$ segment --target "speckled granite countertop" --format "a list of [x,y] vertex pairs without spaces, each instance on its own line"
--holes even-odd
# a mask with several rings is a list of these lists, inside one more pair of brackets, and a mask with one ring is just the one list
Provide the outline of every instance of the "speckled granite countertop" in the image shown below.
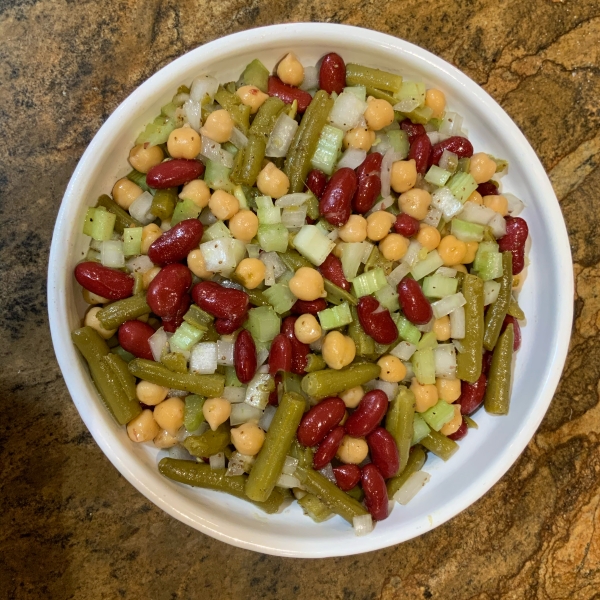
[[[0,0],[0,212],[4,230],[0,242],[0,360],[0,454],[0,598],[231,599],[254,598],[401,599],[439,598],[446,600],[555,599],[586,600],[600,597],[600,468],[600,406],[597,395],[600,376],[600,61],[600,5],[597,0],[481,0],[380,2],[376,0],[300,0],[296,2],[245,0],[124,0],[118,1]],[[493,95],[522,128],[550,174],[564,213],[572,243],[577,295],[575,330],[562,383],[537,435],[505,477],[477,503],[450,522],[417,539],[396,547],[356,557],[310,561],[276,558],[230,547],[196,532],[159,511],[122,478],[97,447],[72,404],[53,355],[46,316],[45,277],[52,227],[67,181],[91,137],[114,108],[151,73],[197,45],[238,30],[277,22],[313,20],[357,24],[414,41],[458,66]]]

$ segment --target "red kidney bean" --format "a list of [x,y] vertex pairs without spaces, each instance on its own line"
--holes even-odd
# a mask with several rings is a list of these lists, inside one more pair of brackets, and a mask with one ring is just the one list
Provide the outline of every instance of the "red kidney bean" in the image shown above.
[[313,301],[309,301],[297,300],[291,309],[292,314],[298,315],[307,314],[312,314],[314,315],[323,310],[327,309],[327,302],[324,298],[320,298]]
[[338,94],[342,93],[346,83],[346,66],[342,57],[335,53],[329,53],[323,57],[319,73],[319,87],[329,93],[335,92]]
[[337,451],[345,434],[344,427],[338,426],[328,433],[318,448],[313,457],[313,467],[318,470],[324,468],[334,458]]
[[357,187],[357,176],[354,170],[347,167],[344,167],[335,172],[327,184],[319,203],[319,212],[330,224],[337,226],[343,226],[348,220],[352,211],[352,200]]
[[192,296],[196,304],[211,315],[220,319],[233,320],[241,318],[248,311],[249,298],[247,293],[233,288],[227,288],[215,282],[209,281],[204,281],[195,285],[192,290]]
[[341,260],[333,254],[329,254],[323,263],[318,268],[322,276],[344,290],[349,291],[351,286],[350,282],[348,282],[344,275]]
[[388,516],[388,499],[387,490],[384,478],[374,464],[370,463],[363,467],[361,480],[363,489],[365,496],[365,505],[374,520],[379,521],[386,519]]
[[203,163],[194,159],[173,159],[156,165],[149,170],[146,176],[146,182],[148,186],[157,189],[161,189],[180,186],[200,177],[204,172],[205,168]]
[[389,310],[383,308],[377,300],[372,296],[363,296],[358,300],[357,310],[359,321],[365,332],[377,342],[381,344],[391,344],[398,338],[398,329],[390,314]]
[[339,397],[330,397],[321,401],[304,414],[297,431],[297,439],[302,445],[312,447],[321,442],[329,432],[341,421],[344,416],[346,408],[344,403]]
[[379,195],[381,190],[381,181],[380,176],[382,159],[382,155],[376,151],[367,156],[361,165],[356,169],[357,179],[357,188],[352,200],[352,206],[354,211],[361,214],[368,212],[373,206]]
[[333,471],[338,487],[344,491],[348,491],[356,486],[360,482],[362,473],[360,467],[355,464],[344,464],[333,468]]
[[279,390],[282,383],[282,377],[281,373],[277,373],[274,377],[275,383],[275,387],[274,391],[270,393],[269,397],[268,404],[272,406],[279,406]]
[[381,390],[376,389],[368,392],[364,395],[356,409],[348,418],[344,426],[347,432],[350,436],[357,437],[365,436],[375,430],[385,415],[389,404],[387,395]]
[[141,321],[135,320],[131,320],[124,323],[119,327],[118,334],[119,343],[123,349],[132,354],[136,357],[150,360],[154,359],[149,343],[149,339],[155,332],[151,326]]
[[502,333],[509,324],[513,324],[514,335],[513,350],[515,352],[519,350],[521,346],[522,337],[521,334],[521,329],[518,320],[511,316],[507,315],[504,320],[502,327]]
[[241,327],[245,323],[248,318],[247,312],[234,317],[228,319],[222,318],[217,318],[214,323],[215,330],[221,335],[229,335],[233,333]]
[[285,335],[280,333],[273,340],[271,344],[268,363],[270,375],[274,376],[280,371],[287,372],[291,372],[292,366],[292,344],[289,338]]
[[418,220],[411,216],[405,213],[400,213],[402,214],[397,215],[396,220],[393,227],[394,227],[395,232],[408,238],[415,236],[419,232],[420,228],[420,224]]
[[525,246],[528,236],[528,227],[526,221],[519,217],[505,217],[506,225],[506,234],[498,240],[500,252],[511,251],[513,255],[513,275],[519,274],[523,270],[525,263]]
[[409,144],[413,144],[414,139],[418,136],[427,134],[423,125],[419,124],[412,123],[409,119],[406,119],[402,121],[401,120],[400,125],[401,129],[406,132],[408,136]]
[[309,345],[301,342],[296,338],[294,328],[297,317],[293,316],[289,316],[283,320],[281,328],[281,333],[285,335],[290,341],[292,346],[292,365],[291,369],[294,374],[304,374],[307,362],[307,357],[310,351]]
[[416,163],[416,169],[418,173],[422,174],[426,173],[429,165],[429,161],[432,149],[431,141],[428,136],[426,134],[415,137],[410,146],[410,149],[408,159],[414,159]]
[[175,315],[171,317],[162,317],[162,324],[166,332],[174,333],[179,326],[183,323],[183,317],[189,308],[191,304],[191,298],[187,292],[183,297],[181,302],[177,310]]
[[78,283],[85,289],[95,294],[110,300],[119,300],[129,297],[133,294],[134,280],[129,274],[90,261],[79,263],[74,270],[74,275]]
[[252,336],[248,330],[242,330],[237,337],[234,346],[234,364],[237,377],[241,383],[247,383],[251,380],[255,373],[257,368],[257,360],[256,347]]
[[476,383],[470,384],[464,381],[461,382],[461,395],[457,401],[460,405],[462,414],[470,415],[481,405],[484,399],[487,381],[486,375],[482,373]]
[[164,233],[152,243],[148,250],[148,256],[153,263],[163,266],[164,265],[181,261],[186,258],[190,251],[198,247],[203,234],[203,225],[198,219],[187,219],[180,222]]
[[307,92],[300,89],[284,83],[276,76],[270,76],[268,80],[268,95],[277,97],[287,104],[292,104],[295,99],[298,103],[297,113],[303,114],[312,100],[311,95]]
[[473,147],[471,143],[467,138],[460,136],[453,136],[434,145],[431,151],[429,164],[438,165],[444,150],[455,153],[460,158],[471,157],[473,154]]
[[399,469],[399,452],[395,441],[391,434],[384,428],[378,427],[368,435],[366,439],[369,447],[372,462],[378,469],[385,479],[395,476]]
[[151,282],[148,288],[146,300],[153,313],[161,317],[175,317],[185,295],[192,283],[192,276],[190,270],[185,266],[179,263],[175,263],[162,268]]
[[327,177],[325,173],[317,169],[312,169],[309,173],[307,177],[306,184],[306,188],[312,192],[318,200],[321,198],[325,189],[327,182]]
[[407,319],[412,323],[418,325],[425,325],[433,318],[433,312],[431,306],[424,295],[418,282],[413,279],[406,277],[399,282],[397,290],[399,295],[400,305]]
[[482,196],[494,195],[498,195],[499,191],[497,186],[489,181],[479,184],[477,188],[477,192]]
[[493,352],[486,350],[485,349],[482,359],[482,372],[487,376],[488,373],[491,366],[492,356],[493,358]]
[[454,441],[458,441],[464,438],[466,435],[468,431],[468,427],[467,423],[463,418],[462,422],[458,430],[454,433],[447,436],[450,439]]

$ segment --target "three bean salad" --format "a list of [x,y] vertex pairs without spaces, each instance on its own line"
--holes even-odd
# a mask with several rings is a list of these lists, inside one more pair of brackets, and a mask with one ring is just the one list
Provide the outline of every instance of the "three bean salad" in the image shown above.
[[346,63],[337,53],[326,54],[317,67],[306,67],[290,52],[271,74],[259,60],[250,61],[237,82],[222,83],[205,74],[180,87],[160,115],[145,127],[128,154],[132,171],[88,209],[82,231],[90,240],[89,252],[73,273],[90,308],[72,338],[86,362],[104,404],[134,443],[152,442],[159,449],[159,473],[180,483],[230,493],[274,514],[291,498],[317,523],[339,514],[362,536],[387,517],[395,502],[405,505],[430,478],[423,468],[429,451],[447,461],[475,423],[470,416],[482,405],[490,414],[503,415],[509,411],[512,359],[521,342],[519,321],[525,318],[514,296],[525,265],[526,222],[518,216],[524,205],[519,199],[498,189],[508,163],[483,152],[474,152],[459,115],[447,110],[444,92],[372,67]]

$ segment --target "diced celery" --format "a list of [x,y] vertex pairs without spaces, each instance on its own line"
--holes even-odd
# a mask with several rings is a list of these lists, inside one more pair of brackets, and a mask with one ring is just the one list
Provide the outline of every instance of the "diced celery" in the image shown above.
[[282,314],[290,310],[293,305],[297,300],[290,290],[288,286],[280,282],[264,290],[263,294],[272,306],[276,313]]
[[425,84],[421,82],[417,82],[402,80],[402,86],[399,92],[393,96],[400,102],[404,100],[413,100],[419,104],[416,106],[424,106],[425,102],[426,90]]
[[304,225],[297,234],[294,239],[294,247],[307,259],[317,266],[321,265],[335,246],[335,243],[326,236],[314,225]]
[[420,124],[424,125],[428,123],[431,118],[433,114],[433,110],[427,106],[421,106],[408,113],[405,113],[408,118],[414,123]]
[[339,305],[329,308],[322,311],[318,312],[319,321],[323,330],[328,330],[337,328],[351,323],[353,319],[351,313],[348,303],[345,302]]
[[116,215],[103,209],[97,208],[94,214],[93,221],[91,227],[91,236],[94,240],[101,241],[108,241],[112,239],[113,232],[116,219]]
[[234,189],[233,194],[238,200],[240,209],[248,209],[248,204],[246,196],[241,185],[236,185]]
[[195,204],[191,199],[184,199],[176,204],[171,220],[171,225],[173,226],[186,219],[197,219],[199,216],[202,209]]
[[222,189],[231,193],[235,192],[235,186],[231,181],[229,177],[232,169],[225,167],[223,164],[213,161],[207,159],[205,164],[206,168],[204,175],[204,182],[212,189]]
[[224,238],[232,238],[232,235],[230,231],[223,221],[217,221],[209,227],[204,230],[204,233],[201,241],[203,243],[217,239]]
[[260,60],[255,59],[248,64],[241,75],[241,79],[245,85],[252,85],[258,87],[261,91],[266,93],[268,90],[268,83],[269,71]]
[[363,242],[356,242],[352,243],[341,243],[341,262],[345,278],[350,281],[356,277],[364,254],[364,249]]
[[427,182],[439,187],[444,186],[450,177],[451,177],[451,173],[433,164],[429,169],[424,178]]
[[399,130],[393,130],[387,132],[387,136],[391,145],[396,153],[400,154],[402,158],[407,158],[410,148],[407,131]]
[[92,236],[94,219],[97,209],[93,207],[89,207],[87,211],[84,221],[83,229],[83,233],[91,237]]
[[137,185],[144,191],[148,191],[154,195],[155,191],[147,185],[146,180],[146,174],[140,172],[134,169],[129,173],[126,178],[132,181]]
[[444,262],[437,251],[436,249],[427,254],[426,258],[414,264],[411,270],[411,273],[414,279],[418,281],[436,270],[444,264]]
[[266,225],[260,225],[258,231],[257,238],[262,249],[268,252],[272,251],[281,252],[286,252],[288,245],[288,231],[283,224],[279,223],[280,224]]
[[225,387],[243,387],[243,384],[238,380],[236,372],[235,367],[231,366],[227,366],[225,369]]
[[436,334],[432,331],[431,331],[424,334],[423,335],[417,346],[417,349],[420,350],[432,349],[438,346]]
[[255,339],[261,342],[270,342],[280,331],[281,320],[272,307],[262,306],[249,310],[248,315],[248,320],[244,326],[252,335]]
[[311,160],[311,164],[314,169],[319,169],[328,175],[331,175],[338,158],[338,154],[341,149],[344,135],[343,131],[331,125],[325,125],[320,136],[317,147]]
[[473,268],[475,271],[479,271],[482,265],[484,260],[488,260],[484,256],[489,253],[494,253],[494,254],[499,252],[499,246],[496,242],[488,241],[484,241],[479,244],[473,264]]
[[451,223],[451,234],[455,236],[458,239],[464,242],[478,242],[482,241],[484,235],[485,227],[481,225],[464,221],[460,219],[454,218]]
[[166,143],[170,133],[182,124],[178,119],[170,118],[160,115],[151,122],[147,124],[144,130],[137,138],[135,144],[143,144],[147,143],[151,146],[153,146]]
[[481,255],[478,264],[479,269],[476,269],[477,275],[485,282],[501,277],[503,273],[502,256],[501,252],[495,253],[489,252]]
[[414,345],[418,344],[421,338],[421,333],[416,326],[409,321],[403,314],[397,313],[394,317],[394,319],[398,328],[399,336],[402,340],[406,341]]
[[260,196],[255,199],[257,207],[257,215],[260,225],[275,225],[281,223],[281,209],[273,205],[272,199],[268,196]]
[[411,444],[413,446],[418,443],[430,434],[430,428],[419,413],[415,413],[413,421],[413,438]]
[[184,351],[188,351],[201,340],[205,332],[202,330],[195,327],[184,321],[177,329],[169,341],[170,344]]
[[123,237],[123,251],[125,256],[135,256],[141,254],[141,246],[143,227],[124,228]]
[[354,94],[357,98],[363,102],[366,102],[366,87],[361,85],[346,87],[342,91]]
[[436,405],[430,408],[420,415],[433,430],[438,431],[447,423],[453,419],[454,415],[454,406],[451,404],[443,400],[439,400]]
[[478,185],[472,176],[468,173],[459,172],[452,176],[447,186],[455,197],[463,204],[471,194],[471,193],[477,189]]
[[428,384],[435,384],[436,377],[435,376],[435,364],[433,350],[430,348],[418,350],[412,356],[411,361],[414,369],[415,375],[419,383],[423,385]]
[[382,268],[377,268],[362,274],[352,280],[352,284],[354,293],[357,298],[368,295],[373,294],[387,285],[387,280],[384,272]]
[[184,427],[189,432],[195,432],[205,420],[202,408],[206,399],[195,394],[190,394],[185,398],[184,417]]
[[422,287],[424,295],[431,298],[441,298],[456,293],[458,284],[458,280],[455,278],[446,277],[438,274],[435,274],[424,278]]
[[396,289],[389,284],[375,292],[375,296],[382,306],[386,308],[391,312],[395,312],[399,310],[399,297]]

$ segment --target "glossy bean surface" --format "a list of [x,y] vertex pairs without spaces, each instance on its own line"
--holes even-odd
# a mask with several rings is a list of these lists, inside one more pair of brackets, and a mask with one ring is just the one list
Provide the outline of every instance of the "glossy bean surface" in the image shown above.
[[499,193],[498,187],[490,181],[482,183],[477,186],[477,192],[482,196],[494,195],[498,195]]
[[399,469],[399,452],[395,441],[391,434],[383,427],[378,427],[368,435],[366,439],[369,447],[372,462],[378,469],[385,479],[395,476]]
[[215,282],[209,281],[204,281],[195,285],[192,290],[192,296],[196,304],[201,308],[213,316],[219,319],[234,320],[241,318],[247,312],[249,304],[249,296],[243,291],[232,288],[227,288]]
[[471,143],[467,138],[460,136],[453,136],[438,143],[433,146],[430,155],[430,164],[437,165],[445,149],[452,152],[460,158],[472,157],[473,153],[473,147]]
[[327,177],[325,173],[317,169],[312,169],[309,173],[307,177],[306,184],[306,188],[312,192],[318,200],[320,199],[325,189],[327,182]]
[[187,292],[182,298],[180,303],[174,315],[170,316],[166,316],[162,318],[162,322],[165,332],[174,333],[179,326],[183,323],[183,317],[191,305],[191,300],[190,296]]
[[293,316],[289,316],[282,321],[281,332],[283,334],[290,340],[292,348],[292,364],[291,369],[294,374],[304,374],[307,363],[307,357],[310,352],[310,348],[308,344],[303,343],[298,340],[295,334],[294,328],[297,317]]
[[525,220],[520,217],[506,217],[506,234],[498,240],[500,252],[511,251],[513,255],[513,275],[519,274],[523,269],[525,265],[525,246],[528,236],[528,226]]
[[377,428],[386,413],[389,403],[387,395],[381,390],[376,389],[368,392],[364,395],[356,409],[348,418],[344,425],[347,433],[353,437],[362,437],[367,435]]
[[380,176],[382,159],[382,155],[376,151],[367,156],[361,165],[356,169],[357,179],[357,187],[352,202],[353,210],[359,214],[363,214],[369,211],[373,206],[381,191],[381,180]]
[[185,266],[178,263],[174,263],[161,269],[149,285],[146,300],[153,313],[161,317],[175,317],[185,295],[192,283],[192,276],[190,270]]
[[239,329],[247,321],[248,317],[248,313],[246,312],[235,317],[229,318],[217,318],[214,323],[215,331],[221,335],[229,335],[233,333]]
[[398,284],[397,292],[398,290],[400,305],[407,319],[415,325],[425,325],[433,318],[433,311],[418,282],[413,279],[406,277]]
[[412,237],[418,234],[420,230],[420,225],[419,221],[415,218],[405,213],[402,213],[397,216],[393,226],[395,232],[408,238]]
[[340,426],[337,426],[328,433],[320,444],[313,457],[313,469],[320,470],[333,460],[345,434],[344,428]]
[[180,222],[164,233],[150,245],[148,252],[148,256],[153,263],[162,266],[184,260],[191,251],[198,247],[203,234],[203,225],[198,219],[187,219]]
[[360,482],[362,473],[361,468],[355,464],[343,464],[333,468],[334,477],[339,488],[344,491],[348,491],[355,487]]
[[319,73],[319,86],[330,94],[335,91],[338,94],[342,93],[346,83],[346,66],[342,57],[335,53],[329,53],[323,57]]
[[412,159],[415,160],[417,172],[422,175],[426,173],[429,166],[429,162],[432,149],[431,141],[427,135],[423,133],[423,135],[416,136],[411,144],[408,159]]
[[423,125],[419,124],[412,123],[409,119],[404,119],[400,124],[401,129],[407,133],[409,141],[409,144],[413,144],[414,139],[418,136],[427,134]]
[[457,401],[460,405],[462,414],[470,415],[483,403],[487,381],[486,375],[482,373],[477,381],[473,384],[463,381],[461,383],[461,395]]
[[329,254],[323,263],[319,266],[319,270],[323,277],[324,277],[336,285],[344,290],[349,291],[351,287],[350,282],[345,278],[342,266],[341,260],[333,254]]
[[316,300],[312,301],[297,300],[291,309],[292,314],[297,315],[308,314],[306,313],[315,315],[319,312],[327,308],[327,301],[323,298],[321,298]]
[[352,202],[357,186],[357,176],[354,170],[347,167],[344,167],[335,172],[327,184],[319,202],[319,212],[328,222],[335,226],[343,226],[348,220],[352,211]]
[[270,76],[268,80],[268,95],[277,97],[287,104],[292,104],[295,99],[298,103],[298,113],[303,114],[306,110],[312,99],[311,95],[309,93],[292,86],[284,83],[276,76]]
[[374,520],[379,521],[386,519],[388,516],[388,501],[387,490],[384,478],[374,464],[370,463],[363,467],[361,480],[363,489],[365,496],[365,505]]
[[151,326],[141,321],[135,320],[125,321],[119,328],[118,333],[119,343],[123,349],[132,354],[138,358],[144,358],[150,360],[154,359],[149,343],[149,339],[155,332]]
[[89,261],[80,263],[75,267],[74,274],[77,281],[83,288],[95,294],[111,300],[118,300],[130,297],[133,293],[134,284],[134,280],[129,274],[102,265],[98,263]]
[[146,175],[146,182],[148,186],[157,189],[162,189],[180,186],[200,177],[204,172],[205,168],[203,163],[194,159],[173,159],[159,164],[151,168]]
[[269,372],[273,377],[280,371],[287,372],[291,372],[292,362],[292,346],[291,342],[286,335],[279,333],[272,341],[270,349],[268,362],[269,366]]
[[447,436],[450,440],[457,441],[463,439],[466,435],[468,431],[468,427],[467,423],[463,418],[462,422],[458,430],[452,434],[451,434]]
[[250,332],[246,330],[242,330],[237,337],[234,346],[234,364],[237,376],[240,382],[245,384],[249,382],[255,374],[257,367],[257,356],[255,343]]
[[332,430],[342,419],[345,413],[346,408],[344,402],[338,397],[330,397],[321,401],[310,409],[303,417],[298,428],[297,435],[298,441],[305,446],[313,446],[322,442],[328,432]]
[[382,308],[378,300],[372,296],[362,296],[358,302],[357,311],[360,323],[365,332],[377,342],[381,344],[391,344],[398,338],[398,329],[388,310]]

